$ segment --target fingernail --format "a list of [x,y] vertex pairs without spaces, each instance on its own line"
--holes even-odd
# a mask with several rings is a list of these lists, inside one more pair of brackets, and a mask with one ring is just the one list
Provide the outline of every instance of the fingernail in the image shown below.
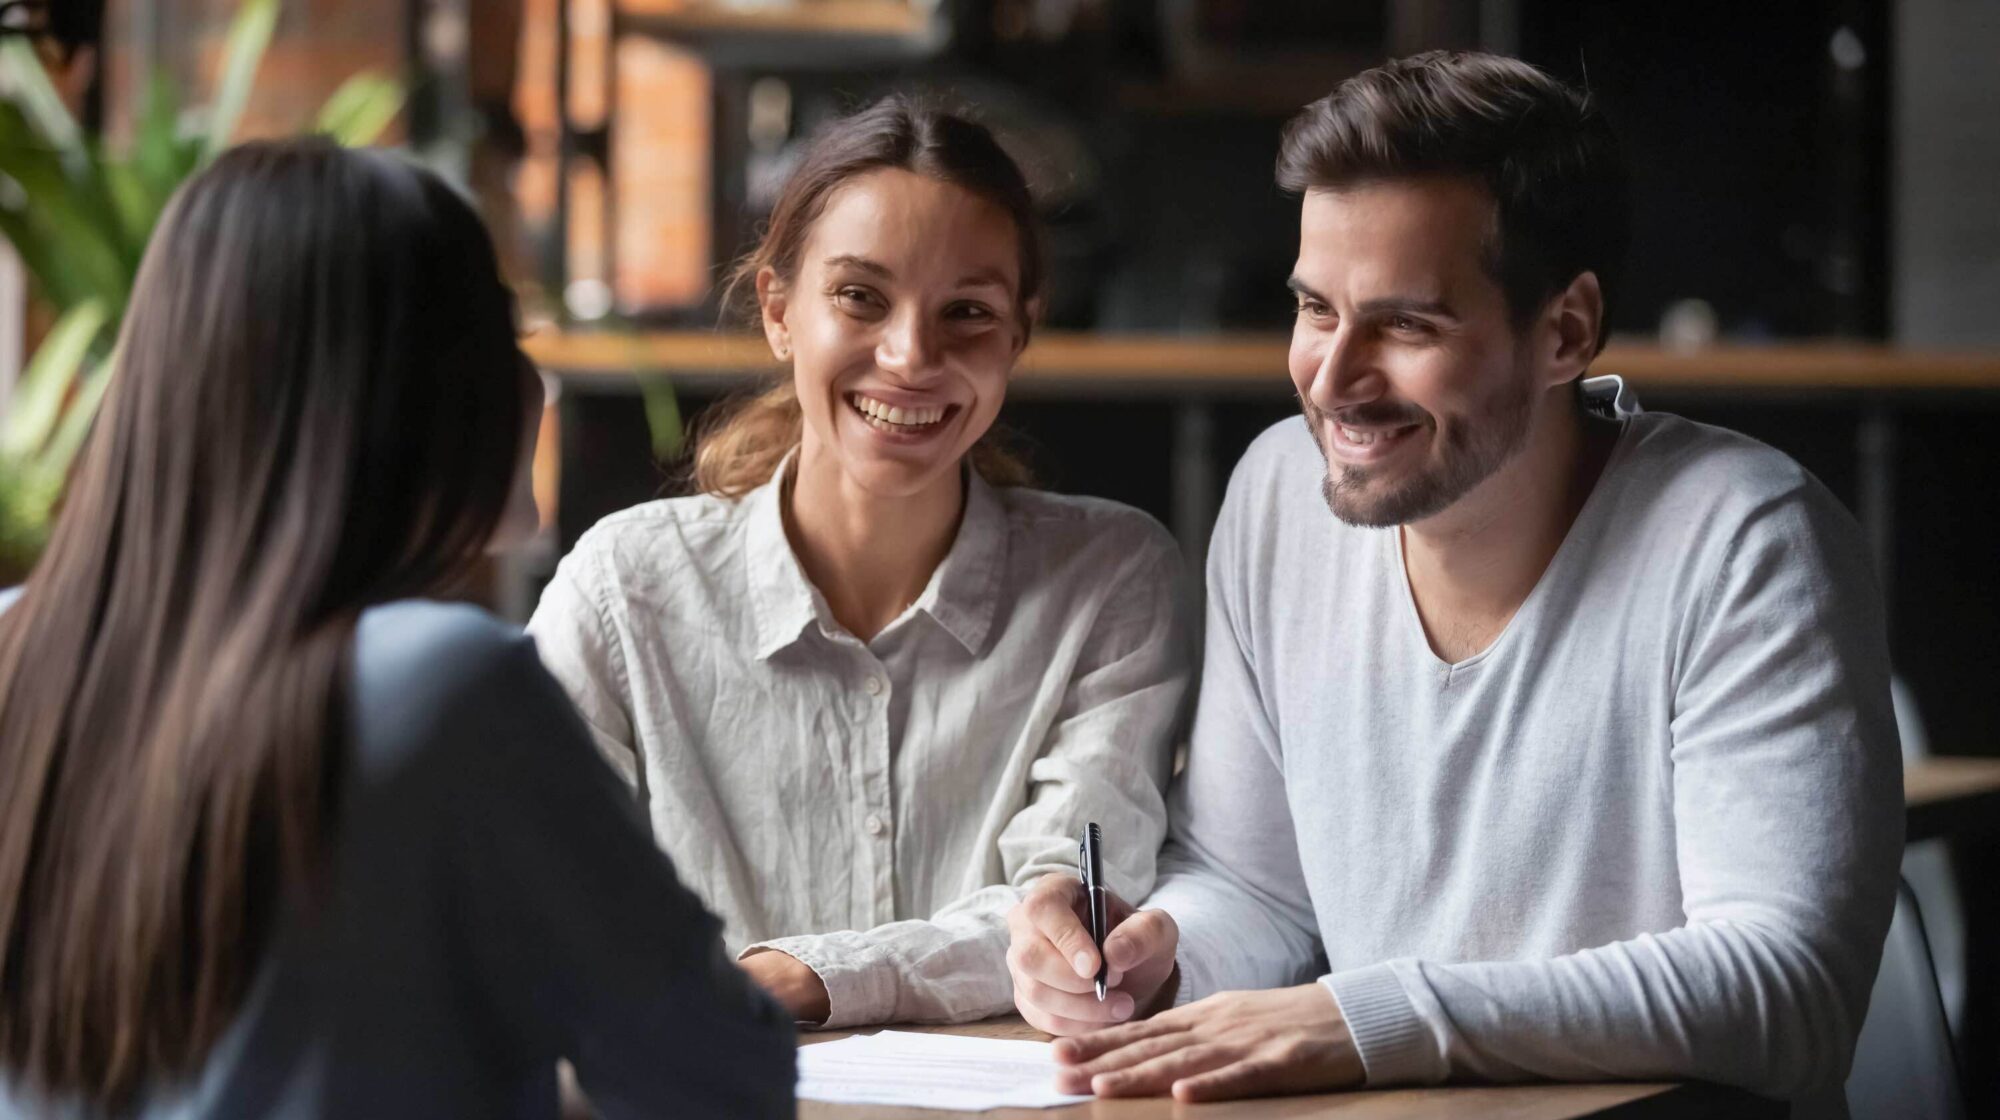
[[1079,950],[1073,958],[1074,967],[1080,976],[1088,976],[1093,975],[1094,971],[1091,966],[1091,959],[1088,953]]
[[1110,998],[1110,1011],[1113,1018],[1122,1021],[1127,1019],[1133,1014],[1135,1007],[1133,999],[1129,996],[1122,994],[1117,994]]

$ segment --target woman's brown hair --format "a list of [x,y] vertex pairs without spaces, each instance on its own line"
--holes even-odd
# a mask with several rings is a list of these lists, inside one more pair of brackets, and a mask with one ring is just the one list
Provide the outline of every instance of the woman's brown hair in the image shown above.
[[312,141],[246,145],[228,153],[179,191],[148,247],[119,342],[112,384],[48,549],[14,608],[0,615],[0,1069],[33,1091],[118,1104],[153,1081],[191,1074],[236,1013],[278,916],[291,902],[310,904],[321,869],[345,752],[350,644],[359,613],[370,604],[437,591],[467,573],[505,511],[529,398],[512,313],[490,241],[470,207],[433,175],[395,157]]
[[[723,299],[726,307],[739,292],[754,290],[754,277],[767,267],[788,284],[795,280],[802,248],[833,192],[850,180],[879,169],[905,170],[960,187],[1003,208],[1014,220],[1019,248],[1019,290],[1014,294],[1024,338],[1030,332],[1044,281],[1044,253],[1033,198],[1022,172],[984,127],[962,116],[893,93],[858,113],[831,122],[816,133],[776,203],[760,243],[733,268]],[[802,413],[791,377],[716,412],[697,435],[692,472],[697,490],[736,499],[770,480],[779,463],[802,438]],[[986,481],[997,486],[1028,485],[1032,477],[1025,464],[1006,449],[997,433],[989,431],[970,450],[968,460]]]

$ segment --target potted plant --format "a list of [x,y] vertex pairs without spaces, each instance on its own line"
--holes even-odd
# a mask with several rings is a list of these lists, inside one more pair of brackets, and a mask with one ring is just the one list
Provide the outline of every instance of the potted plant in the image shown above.
[[[30,275],[33,294],[54,311],[54,323],[24,367],[0,424],[0,588],[23,580],[44,544],[70,469],[108,384],[117,329],[148,237],[173,191],[230,144],[278,18],[279,0],[245,0],[230,26],[219,81],[206,111],[183,112],[175,89],[158,78],[144,92],[130,143],[119,153],[79,125],[54,89],[31,43],[17,37],[0,40],[0,235],[10,242]],[[404,94],[398,81],[365,72],[352,77],[329,98],[309,127],[349,145],[375,140],[400,110]]]

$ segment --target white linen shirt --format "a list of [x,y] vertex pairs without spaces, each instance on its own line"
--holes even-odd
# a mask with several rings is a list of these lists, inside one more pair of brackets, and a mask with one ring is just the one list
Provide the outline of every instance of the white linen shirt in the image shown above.
[[1079,833],[1088,821],[1103,826],[1108,883],[1128,898],[1150,892],[1165,826],[1164,789],[1191,675],[1192,651],[1179,556],[1172,536],[1144,513],[1104,500],[992,487],[968,471],[965,508],[955,543],[914,605],[866,644],[837,624],[790,549],[780,509],[786,462],[768,483],[736,502],[705,495],[652,502],[605,518],[560,565],[529,626],[548,668],[571,694],[605,755],[646,804],[655,837],[687,882],[723,920],[730,951],[778,948],[813,968],[828,988],[829,1025],[979,1019],[1011,1008],[1005,914],[1032,880],[1051,871],[1075,873]]

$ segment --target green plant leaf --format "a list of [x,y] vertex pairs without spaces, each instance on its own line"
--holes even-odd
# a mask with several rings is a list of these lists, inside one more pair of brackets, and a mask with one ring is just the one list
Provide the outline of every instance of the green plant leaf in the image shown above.
[[42,472],[27,465],[0,458],[0,588],[24,581],[47,540],[50,521],[60,491]]
[[662,376],[640,376],[638,380],[655,458],[662,461],[674,459],[681,451],[685,435],[676,392],[670,379]]
[[100,168],[117,211],[124,242],[122,247],[136,274],[137,260],[160,213],[159,201],[133,165],[106,161]]
[[328,135],[344,146],[353,147],[368,145],[378,138],[402,108],[406,94],[401,84],[393,79],[371,72],[352,75],[324,103],[315,120],[314,131]]
[[40,452],[58,426],[65,404],[83,374],[92,348],[110,317],[105,306],[89,301],[68,311],[57,320],[25,367],[15,388],[5,420],[0,422],[0,458],[22,459]]
[[50,242],[46,234],[38,227],[29,223],[23,214],[0,209],[0,231],[12,245],[35,282],[41,296],[61,310],[91,300],[93,293],[90,281],[74,268],[74,262]]
[[[45,258],[28,262],[51,295],[66,307],[83,298],[99,298],[115,305],[122,303],[137,261],[137,249],[126,242],[120,213],[103,178],[103,166],[88,146],[79,146],[74,158],[65,158],[34,133],[20,107],[0,101],[0,173],[20,189],[20,205],[6,207],[25,224],[40,230],[40,240],[62,257],[59,265]],[[82,286],[82,292],[69,287],[67,298],[57,293],[71,282]],[[59,269],[68,280],[49,275]]]
[[57,426],[38,458],[38,467],[53,477],[67,479],[72,463],[94,423],[118,363],[115,353],[93,367],[77,386],[76,392]]
[[202,162],[212,159],[230,144],[253,86],[256,73],[273,35],[279,11],[277,0],[246,0],[233,20],[228,34],[221,77],[210,109]]
[[37,131],[63,153],[79,151],[83,142],[81,130],[54,87],[32,45],[25,37],[9,36],[0,40],[0,73],[6,77],[14,92],[13,99],[34,125]]
[[180,133],[180,105],[173,85],[164,72],[155,71],[147,84],[136,121],[131,151],[130,165],[153,199],[156,214],[191,170],[200,147],[186,143]]

